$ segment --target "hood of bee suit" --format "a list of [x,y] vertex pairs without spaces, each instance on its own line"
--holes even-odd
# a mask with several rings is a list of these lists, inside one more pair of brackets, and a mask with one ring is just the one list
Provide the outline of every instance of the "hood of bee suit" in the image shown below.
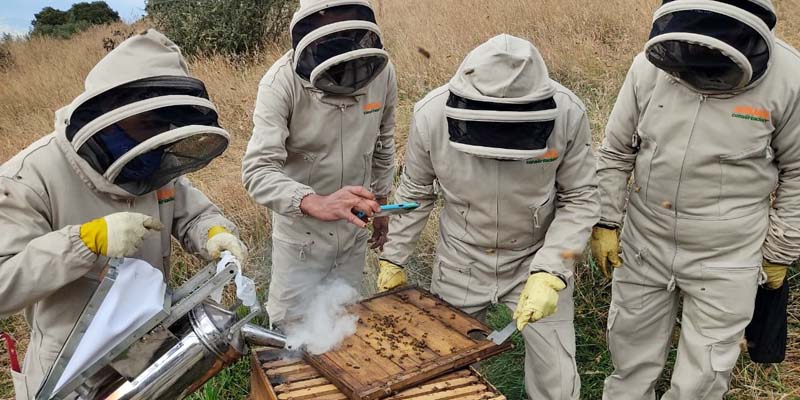
[[151,29],[129,38],[99,61],[86,77],[85,91],[70,104],[56,112],[55,128],[60,146],[87,181],[97,190],[119,197],[136,197],[155,191],[181,175],[201,169],[225,151],[229,142],[229,134],[220,127],[216,107],[210,100],[203,82],[190,76],[186,63],[178,47],[164,35]]
[[445,111],[447,119],[451,146],[463,152],[480,157],[504,160],[530,160],[544,155],[548,152],[547,142],[553,130],[558,110],[554,99],[555,87],[549,77],[547,68],[539,52],[530,41],[504,34],[492,38],[469,53],[449,83],[450,94]]
[[655,12],[650,38],[645,47],[645,55],[650,62],[696,92],[707,94],[724,94],[740,92],[759,83],[770,68],[775,43],[774,28],[777,22],[775,8],[770,0],[665,0],[660,8]]
[[377,24],[374,11],[370,3],[365,0],[301,0],[299,8],[294,15],[290,25],[290,31],[294,51],[293,66],[295,73],[303,80],[321,91],[337,95],[350,95],[369,85],[383,70],[388,64],[389,57],[383,46],[381,32]]

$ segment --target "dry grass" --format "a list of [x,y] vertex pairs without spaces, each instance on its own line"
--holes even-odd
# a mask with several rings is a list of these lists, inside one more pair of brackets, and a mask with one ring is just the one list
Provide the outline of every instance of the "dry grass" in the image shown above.
[[[428,91],[445,83],[468,51],[495,34],[508,33],[531,39],[543,54],[553,77],[578,93],[588,107],[595,137],[599,139],[617,92],[632,59],[645,41],[656,0],[436,0],[373,0],[400,80],[400,108],[397,138],[402,149],[413,104]],[[54,110],[67,104],[81,92],[85,75],[105,53],[101,41],[113,31],[134,29],[124,25],[92,29],[68,41],[41,39],[12,43],[8,46],[14,62],[9,68],[0,71],[0,162],[8,159],[31,142],[52,130]],[[233,139],[230,150],[208,168],[192,176],[193,181],[216,202],[240,225],[254,256],[248,268],[263,289],[268,275],[265,266],[269,264],[267,249],[268,221],[263,210],[249,199],[240,183],[240,160],[250,135],[252,114],[258,82],[271,63],[282,54],[285,43],[267,49],[250,62],[230,62],[221,56],[191,60],[192,72],[206,82],[213,99],[220,108],[224,126],[231,132]],[[796,298],[791,305],[792,339],[788,360],[776,370],[741,362],[734,381],[734,398],[800,399],[800,303]],[[586,269],[581,274],[582,290],[577,294],[589,320],[604,321],[607,308],[595,294],[608,289],[594,271]],[[778,29],[780,35],[793,45],[800,47],[800,0],[776,0],[781,20]],[[430,223],[411,273],[414,279],[425,283],[435,242],[435,223]],[[588,364],[580,366],[590,386],[597,383],[591,376],[601,376],[609,365],[599,346],[596,357],[584,357]],[[27,329],[19,316],[0,322],[0,330],[11,330],[24,344]],[[0,352],[0,398],[12,396],[5,358]],[[179,255],[177,279],[188,276],[198,263],[193,258]],[[602,330],[586,328],[580,341],[603,344]],[[597,388],[592,386],[583,397],[596,398]]]

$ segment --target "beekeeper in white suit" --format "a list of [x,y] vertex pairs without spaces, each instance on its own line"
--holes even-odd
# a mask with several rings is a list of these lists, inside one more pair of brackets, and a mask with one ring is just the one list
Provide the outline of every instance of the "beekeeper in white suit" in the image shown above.
[[[272,210],[272,272],[267,305],[270,322],[277,323],[299,316],[305,309],[308,299],[325,279],[340,278],[359,288],[366,262],[366,250],[369,232],[363,229],[367,224],[355,216],[354,211],[361,211],[370,216],[379,209],[379,203],[385,203],[393,184],[395,107],[397,94],[395,73],[383,46],[373,10],[367,0],[302,0],[290,26],[293,48],[274,64],[261,80],[254,116],[254,130],[243,161],[243,182],[254,200]],[[374,218],[373,248],[383,246],[388,226],[388,218]]]
[[86,77],[85,92],[56,113],[55,132],[39,140],[0,167],[0,224],[5,228],[0,240],[0,318],[24,309],[32,333],[21,373],[12,374],[17,399],[32,399],[97,285],[109,257],[131,257],[144,260],[168,275],[172,236],[178,239],[186,250],[213,259],[226,249],[244,260],[245,250],[235,235],[236,229],[203,194],[181,176],[204,167],[227,148],[230,135],[218,125],[218,114],[201,81],[190,77],[178,47],[159,32],[149,30],[127,40],[101,60]]
[[405,284],[403,265],[407,264],[437,199],[437,185],[444,199],[431,289],[443,299],[469,313],[485,316],[486,307],[499,303],[509,305],[526,342],[525,373],[526,390],[531,399],[579,399],[580,382],[575,359],[575,333],[573,323],[574,257],[582,252],[599,214],[594,158],[586,109],[573,93],[549,78],[547,68],[537,49],[529,41],[501,34],[470,52],[448,85],[436,89],[415,105],[397,200],[420,202],[420,209],[390,220],[389,240],[381,257],[380,290],[386,290]]
[[[604,399],[655,399],[655,383],[666,361],[681,296],[683,301],[680,341],[671,386],[662,399],[721,399],[728,388],[731,374],[740,352],[739,343],[753,313],[756,293],[762,270],[768,287],[781,287],[788,267],[800,255],[800,80],[800,58],[795,50],[775,37],[776,12],[768,0],[679,0],[666,2],[656,11],[652,31],[644,52],[635,59],[610,117],[599,160],[602,218],[593,233],[592,250],[600,265],[613,265],[613,292],[608,322],[608,342],[615,369],[605,382]],[[626,191],[631,172],[634,178],[623,225]],[[621,226],[621,258],[617,232]],[[769,195],[777,188],[773,202]]]

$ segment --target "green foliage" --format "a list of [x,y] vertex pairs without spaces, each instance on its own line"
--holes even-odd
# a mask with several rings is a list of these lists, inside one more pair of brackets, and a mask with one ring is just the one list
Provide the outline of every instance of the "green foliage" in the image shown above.
[[288,21],[295,6],[295,0],[147,0],[146,11],[160,29],[180,46],[186,54],[206,54],[211,53],[241,55],[250,53],[258,49],[265,40],[273,40],[286,33],[288,26]]
[[118,13],[109,7],[105,1],[96,1],[92,2],[82,2],[73,4],[68,13],[69,22],[74,22],[85,21],[91,24],[96,25],[114,22],[120,20]]
[[68,21],[68,12],[60,10],[50,7],[45,7],[38,13],[34,14],[34,19],[32,22],[33,27],[40,26],[54,26],[66,24]]
[[35,14],[32,23],[33,29],[30,35],[37,36],[51,36],[65,39],[94,25],[104,24],[119,21],[120,18],[117,12],[110,8],[105,1],[96,1],[92,2],[82,2],[73,4],[69,10],[63,11],[49,7],[43,8],[40,12]]

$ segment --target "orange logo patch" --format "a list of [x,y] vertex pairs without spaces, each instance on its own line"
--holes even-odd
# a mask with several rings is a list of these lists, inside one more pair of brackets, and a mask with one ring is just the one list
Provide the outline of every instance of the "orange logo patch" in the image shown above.
[[164,204],[175,200],[175,188],[165,188],[157,190],[156,194],[157,198],[159,204]]
[[558,150],[554,149],[549,149],[545,154],[537,158],[526,161],[527,164],[536,164],[543,163],[552,162],[558,159],[559,155]]
[[382,108],[382,103],[378,102],[372,102],[374,103],[369,103],[363,106],[362,109],[365,115],[380,111]]
[[770,117],[770,112],[769,110],[757,108],[749,106],[736,106],[733,112],[732,117],[742,119],[761,122],[765,122],[769,121]]

